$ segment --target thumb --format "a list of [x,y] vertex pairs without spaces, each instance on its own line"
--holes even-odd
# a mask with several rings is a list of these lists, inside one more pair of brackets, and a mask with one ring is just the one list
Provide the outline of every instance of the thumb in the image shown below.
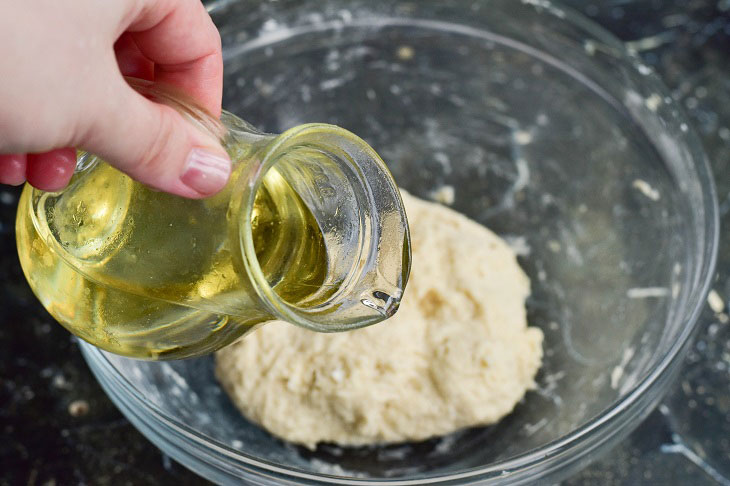
[[107,92],[104,103],[96,104],[94,117],[85,131],[86,135],[78,144],[86,150],[99,156],[134,179],[156,189],[189,198],[201,198],[215,194],[224,187],[230,175],[231,165],[229,157],[219,142],[210,135],[202,132],[173,108],[147,99],[134,90],[125,81],[120,80],[121,86]]

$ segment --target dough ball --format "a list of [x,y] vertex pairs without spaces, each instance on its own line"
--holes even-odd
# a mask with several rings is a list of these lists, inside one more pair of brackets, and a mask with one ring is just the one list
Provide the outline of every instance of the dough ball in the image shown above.
[[422,440],[472,426],[491,424],[507,414],[534,384],[534,377],[541,364],[543,335],[539,329],[527,326],[524,302],[529,293],[529,279],[522,271],[511,248],[491,231],[450,209],[403,193],[412,237],[412,272],[399,312],[389,320],[364,329],[334,334],[315,333],[278,320],[266,324],[217,353],[216,373],[221,384],[244,415],[280,438],[314,448],[318,442],[358,445]]

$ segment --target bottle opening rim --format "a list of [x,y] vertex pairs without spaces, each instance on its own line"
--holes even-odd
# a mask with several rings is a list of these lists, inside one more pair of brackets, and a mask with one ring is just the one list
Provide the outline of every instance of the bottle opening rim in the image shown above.
[[[257,294],[276,317],[308,329],[321,332],[334,332],[350,330],[376,323],[392,315],[397,308],[410,271],[410,264],[402,273],[402,280],[393,284],[394,290],[385,301],[386,310],[374,306],[369,294],[353,305],[369,306],[372,318],[341,319],[334,323],[328,317],[339,305],[349,305],[337,299],[347,292],[335,292],[325,303],[311,307],[298,306],[281,298],[267,280],[256,256],[251,220],[255,197],[261,186],[265,174],[279,162],[282,154],[296,146],[316,146],[327,151],[344,151],[348,156],[339,159],[351,167],[363,189],[360,194],[368,199],[361,202],[372,208],[377,208],[383,204],[394,205],[404,220],[405,237],[402,241],[410,255],[410,238],[400,193],[380,157],[367,143],[347,130],[333,125],[315,123],[298,126],[284,132],[263,149],[258,162],[252,166],[252,176],[247,178],[249,184],[241,206],[243,223],[240,227],[240,241],[244,264]],[[354,261],[348,281],[366,278],[376,279],[371,274],[377,273],[378,255],[382,226],[379,211],[373,210],[366,214],[360,213],[360,217],[368,219],[362,228],[370,233],[369,243],[361,241],[359,251],[347,256]],[[375,188],[371,187],[371,182],[361,170],[363,161],[384,174],[389,184]],[[325,139],[348,142],[342,145]],[[374,290],[373,294],[384,294],[379,290]]]

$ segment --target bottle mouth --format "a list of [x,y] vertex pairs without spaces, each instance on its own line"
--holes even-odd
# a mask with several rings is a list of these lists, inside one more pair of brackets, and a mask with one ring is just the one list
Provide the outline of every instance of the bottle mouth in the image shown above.
[[[410,271],[410,238],[407,219],[398,188],[383,161],[367,143],[347,130],[329,124],[307,124],[290,129],[274,139],[262,149],[253,164],[242,204],[242,222],[239,235],[244,265],[259,297],[277,318],[320,332],[342,331],[370,325],[392,316],[397,311]],[[303,238],[302,244],[287,241],[289,250],[277,253],[280,245],[275,241],[266,242],[256,238],[262,195],[273,196],[283,218],[290,216],[309,221],[309,226],[300,224],[297,231],[280,234],[279,238]],[[294,272],[288,285],[281,285],[282,272],[274,278],[265,270],[267,259],[276,258],[276,268],[300,268],[299,273]],[[273,249],[261,247],[267,245],[279,245]],[[304,286],[310,286],[306,292],[299,292]],[[274,194],[280,186],[286,189]]]

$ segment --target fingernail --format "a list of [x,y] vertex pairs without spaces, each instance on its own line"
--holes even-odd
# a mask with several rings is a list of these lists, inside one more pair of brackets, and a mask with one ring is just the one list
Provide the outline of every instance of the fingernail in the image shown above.
[[226,183],[230,174],[230,161],[226,158],[203,149],[195,148],[189,154],[187,160],[186,168],[180,180],[187,186],[197,192],[203,195],[211,195],[219,191]]

